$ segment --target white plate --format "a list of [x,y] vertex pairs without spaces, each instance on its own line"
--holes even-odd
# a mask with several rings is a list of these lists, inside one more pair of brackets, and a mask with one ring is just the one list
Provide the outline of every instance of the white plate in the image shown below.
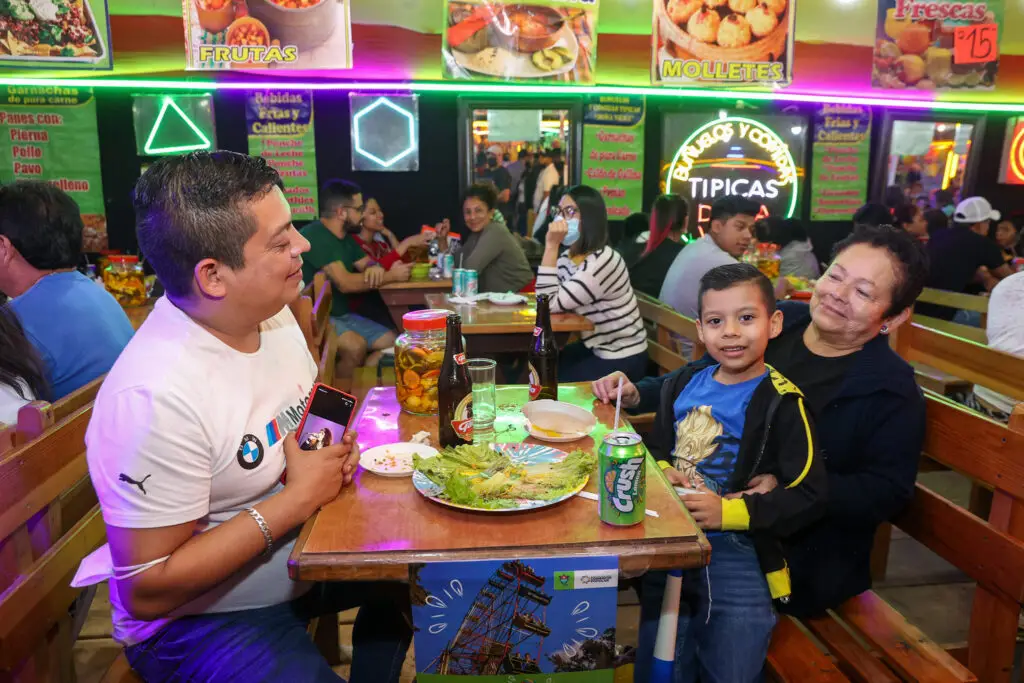
[[490,293],[487,297],[492,304],[508,306],[513,305],[518,305],[526,302],[527,298],[523,295],[512,293]]
[[413,454],[418,454],[422,457],[433,457],[439,452],[430,446],[413,443],[400,442],[392,444],[377,446],[362,453],[360,459],[360,465],[365,469],[378,475],[386,477],[407,477],[413,474]]
[[[598,422],[591,412],[573,404],[545,399],[529,402],[523,409],[523,413],[527,419],[525,427],[534,438],[544,441],[559,443],[574,441],[589,435]],[[557,437],[543,430],[553,430],[563,433]]]
[[452,50],[450,52],[455,63],[463,69],[484,75],[504,79],[540,78],[556,76],[573,71],[579,56],[579,42],[568,23],[561,31],[561,35],[558,40],[552,47],[563,47],[569,50],[570,58],[566,64],[559,68],[551,71],[544,71],[532,64],[532,53],[514,53],[500,47],[494,48],[505,58],[494,63],[484,65],[477,63],[473,54]]

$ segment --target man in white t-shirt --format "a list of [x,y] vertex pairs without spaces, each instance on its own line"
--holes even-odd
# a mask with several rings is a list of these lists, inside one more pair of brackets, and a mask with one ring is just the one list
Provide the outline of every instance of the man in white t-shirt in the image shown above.
[[756,202],[742,197],[730,196],[717,199],[712,205],[710,219],[710,229],[704,237],[689,244],[676,256],[665,277],[659,298],[683,315],[695,319],[697,318],[699,283],[704,274],[716,267],[737,262],[754,238],[754,223],[761,207]]
[[542,169],[538,177],[537,183],[533,198],[533,207],[535,212],[540,212],[544,200],[549,196],[552,189],[560,183],[560,179],[558,170],[554,161],[554,150],[545,150],[539,153],[540,162]]
[[361,605],[354,632],[353,681],[396,682],[412,634],[403,616],[409,593],[398,584],[314,584],[290,580],[286,564],[300,525],[351,481],[359,455],[352,431],[340,443],[314,451],[300,451],[293,437],[316,377],[316,367],[288,304],[300,293],[302,256],[310,244],[294,229],[279,175],[261,159],[228,151],[160,159],[138,181],[134,197],[139,245],[167,292],[112,368],[98,395],[86,437],[89,470],[108,528],[109,555],[99,551],[82,564],[97,576],[109,576],[115,639],[123,643],[133,668],[149,683],[160,681],[339,681],[305,632],[310,616]]

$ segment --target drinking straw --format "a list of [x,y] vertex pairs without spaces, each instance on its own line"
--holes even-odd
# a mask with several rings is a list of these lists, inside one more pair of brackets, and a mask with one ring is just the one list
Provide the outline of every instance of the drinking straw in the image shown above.
[[650,674],[650,683],[671,683],[673,667],[675,655],[681,588],[681,570],[675,569],[669,571],[666,582]]
[[620,374],[618,383],[617,392],[616,407],[614,425],[613,432],[618,430],[620,414],[623,378]]

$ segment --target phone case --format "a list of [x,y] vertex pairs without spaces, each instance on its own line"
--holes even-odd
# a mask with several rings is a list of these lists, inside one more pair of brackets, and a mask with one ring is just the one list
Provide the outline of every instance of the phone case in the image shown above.
[[345,426],[346,433],[350,430],[352,421],[357,413],[358,399],[353,395],[323,383],[317,382],[313,386],[310,392],[306,407],[296,431],[296,435],[301,435],[310,409],[313,403],[313,398],[320,386],[328,390],[352,399],[353,407],[348,422]]

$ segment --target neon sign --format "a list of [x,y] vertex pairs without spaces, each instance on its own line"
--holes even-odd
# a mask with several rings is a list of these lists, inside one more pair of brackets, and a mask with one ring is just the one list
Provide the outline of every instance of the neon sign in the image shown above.
[[796,212],[802,168],[798,167],[787,142],[761,122],[745,117],[725,116],[706,123],[693,131],[679,147],[669,165],[665,181],[666,191],[692,199],[697,208],[698,223],[707,223],[711,205],[715,199],[725,196],[741,196],[761,203],[760,217],[774,213],[790,217]]
[[1016,117],[1007,122],[1007,133],[1004,148],[999,181],[1005,184],[1024,185],[1024,118]]

